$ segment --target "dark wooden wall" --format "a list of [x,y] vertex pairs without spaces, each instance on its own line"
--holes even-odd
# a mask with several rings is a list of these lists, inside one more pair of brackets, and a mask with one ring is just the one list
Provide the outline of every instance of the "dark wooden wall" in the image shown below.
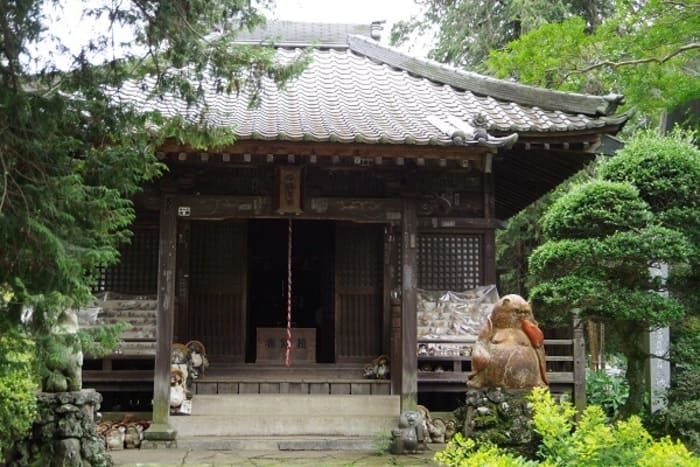
[[383,230],[380,225],[338,222],[336,231],[336,361],[348,361],[352,360],[367,361],[380,354],[382,350],[383,259]]
[[244,360],[245,334],[246,288],[247,256],[247,225],[245,221],[234,221],[206,222],[192,222],[191,227],[188,313],[179,320],[177,334],[183,341],[194,339],[204,342],[211,359],[238,362]]

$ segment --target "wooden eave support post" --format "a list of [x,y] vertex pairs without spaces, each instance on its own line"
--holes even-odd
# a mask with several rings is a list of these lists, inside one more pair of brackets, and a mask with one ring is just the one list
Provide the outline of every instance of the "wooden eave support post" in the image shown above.
[[413,410],[417,409],[417,313],[417,254],[418,250],[416,197],[411,197],[404,198],[402,221],[402,289],[401,338],[402,346],[401,411]]
[[173,338],[175,295],[175,286],[177,231],[177,209],[175,198],[170,195],[164,195],[162,199],[160,215],[158,293],[157,337],[154,377],[153,410],[153,425],[144,433],[146,441],[171,443],[176,438],[176,430],[169,425],[170,365],[171,344]]
[[[493,171],[493,153],[484,154],[483,169],[483,187],[484,217],[488,220],[495,220],[495,187]],[[484,284],[497,284],[496,262],[495,229],[491,228],[484,233]]]

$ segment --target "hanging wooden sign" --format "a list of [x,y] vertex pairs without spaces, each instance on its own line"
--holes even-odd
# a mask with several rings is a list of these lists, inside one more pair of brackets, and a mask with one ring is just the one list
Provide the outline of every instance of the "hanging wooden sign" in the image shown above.
[[277,204],[276,209],[279,214],[300,214],[303,212],[302,205],[302,168],[295,166],[283,166],[277,168]]

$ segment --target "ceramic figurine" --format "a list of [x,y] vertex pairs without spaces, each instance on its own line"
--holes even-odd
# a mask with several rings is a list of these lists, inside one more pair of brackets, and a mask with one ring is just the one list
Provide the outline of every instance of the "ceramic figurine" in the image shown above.
[[447,422],[445,422],[445,440],[448,441],[453,437],[456,432],[456,422],[453,420],[447,420]]
[[188,384],[188,380],[190,376],[189,349],[185,345],[177,343],[171,345],[171,369],[178,369],[182,374],[184,384]]
[[139,448],[141,444],[142,435],[141,437],[142,428],[141,425],[132,423],[126,427],[124,444],[125,448],[130,449]]
[[363,371],[363,375],[365,378],[382,379],[388,379],[390,375],[390,360],[388,356],[384,355],[381,355],[372,360],[372,362],[366,365]]
[[184,384],[184,377],[182,373],[179,369],[171,369],[170,388],[170,405],[171,409],[176,409],[180,407],[186,398],[186,390]]
[[413,411],[405,411],[401,413],[399,421],[399,428],[396,430],[392,430],[392,441],[390,447],[390,451],[394,454],[414,453],[426,450],[426,433],[424,427],[424,421],[422,413],[418,410]]
[[109,450],[120,450],[124,449],[124,445],[126,428],[123,424],[113,424],[107,431],[105,435],[106,445]]
[[189,357],[192,374],[192,378],[196,379],[202,375],[209,366],[209,362],[206,354],[206,350],[204,344],[197,340],[193,340],[185,344],[189,352]]
[[490,317],[483,326],[472,352],[472,372],[467,384],[471,387],[479,388],[488,387],[501,387],[507,389],[528,389],[534,387],[547,385],[544,346],[544,336],[535,320],[529,303],[518,295],[505,295],[496,304]]

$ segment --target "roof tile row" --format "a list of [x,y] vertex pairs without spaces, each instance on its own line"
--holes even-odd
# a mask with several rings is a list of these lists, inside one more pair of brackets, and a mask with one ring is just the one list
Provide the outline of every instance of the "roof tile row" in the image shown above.
[[[469,122],[478,114],[485,116],[488,132],[501,134],[518,133],[547,133],[594,130],[610,124],[610,118],[547,110],[483,96],[401,70],[351,50],[314,50],[312,62],[300,77],[280,89],[269,79],[264,79],[262,101],[258,108],[249,109],[247,93],[218,94],[213,84],[205,84],[205,99],[194,108],[172,95],[154,97],[149,95],[154,86],[153,79],[128,83],[120,90],[120,97],[145,110],[159,110],[169,116],[181,116],[191,121],[205,121],[212,126],[232,128],[238,139],[380,143],[429,145],[453,145],[452,137],[429,122],[429,116],[444,120],[453,117]],[[278,53],[279,61],[288,62],[300,55],[300,49],[280,49]]]

